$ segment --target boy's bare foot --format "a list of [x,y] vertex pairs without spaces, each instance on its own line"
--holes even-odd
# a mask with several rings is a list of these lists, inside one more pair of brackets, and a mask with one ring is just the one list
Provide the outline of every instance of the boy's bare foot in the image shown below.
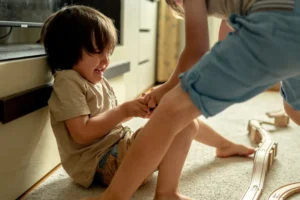
[[175,194],[167,195],[160,195],[156,194],[154,200],[194,200],[191,198],[178,193]]
[[230,145],[222,147],[223,148],[217,148],[216,151],[216,156],[222,158],[233,156],[248,156],[254,153],[255,151],[255,149],[247,147],[243,145],[232,143]]

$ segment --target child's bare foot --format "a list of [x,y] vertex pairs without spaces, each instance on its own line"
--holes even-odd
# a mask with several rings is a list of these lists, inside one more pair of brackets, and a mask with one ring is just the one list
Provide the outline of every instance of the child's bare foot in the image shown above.
[[247,147],[243,145],[232,143],[227,146],[225,146],[221,148],[217,148],[216,151],[216,156],[219,157],[223,158],[233,156],[248,156],[254,153],[255,151],[255,149]]
[[178,193],[174,193],[176,194],[172,194],[166,195],[168,194],[160,195],[156,194],[154,200],[194,200],[191,198]]

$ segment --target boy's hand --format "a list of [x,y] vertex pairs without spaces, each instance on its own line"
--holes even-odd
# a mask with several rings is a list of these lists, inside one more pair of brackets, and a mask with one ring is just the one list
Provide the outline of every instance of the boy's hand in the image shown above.
[[146,94],[144,92],[143,96],[145,100],[144,100],[146,104],[150,109],[150,111],[152,111],[156,108],[159,103],[161,99],[169,90],[168,86],[164,84],[163,85],[152,88],[150,92]]
[[150,112],[150,110],[147,105],[144,101],[144,98],[140,98],[124,103],[125,110],[128,117],[136,117],[147,118]]

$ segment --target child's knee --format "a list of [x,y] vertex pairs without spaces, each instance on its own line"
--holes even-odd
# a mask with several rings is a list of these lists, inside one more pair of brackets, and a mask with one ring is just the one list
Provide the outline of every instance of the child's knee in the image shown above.
[[165,110],[171,114],[175,114],[178,115],[178,113],[187,109],[191,106],[192,103],[187,93],[183,91],[179,85],[177,86],[166,94],[161,100],[160,102],[160,106],[164,108],[164,110]]
[[189,124],[188,125],[184,130],[184,135],[186,135],[186,137],[190,137],[194,138],[197,133],[198,133],[199,129],[199,123],[196,119],[194,120]]
[[198,133],[200,124],[199,125],[200,121],[196,119],[194,119],[190,125],[191,127],[190,128],[192,131],[192,133],[194,136]]
[[180,107],[181,102],[177,101],[174,96],[174,91],[173,93],[172,91],[168,93],[162,98],[159,106],[164,109],[165,112],[170,114],[171,115],[175,114],[176,113],[180,112],[180,109],[181,105]]

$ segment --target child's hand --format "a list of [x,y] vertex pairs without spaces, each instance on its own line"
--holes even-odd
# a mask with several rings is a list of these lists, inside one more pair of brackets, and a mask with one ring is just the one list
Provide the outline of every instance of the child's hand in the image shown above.
[[144,98],[140,98],[124,103],[126,113],[128,117],[136,117],[147,118],[149,116],[150,110],[147,105],[144,101]]
[[146,94],[144,92],[143,96],[145,100],[146,105],[149,107],[151,112],[156,108],[159,103],[161,99],[169,90],[168,86],[165,84],[162,85],[154,88],[152,88],[150,92]]

